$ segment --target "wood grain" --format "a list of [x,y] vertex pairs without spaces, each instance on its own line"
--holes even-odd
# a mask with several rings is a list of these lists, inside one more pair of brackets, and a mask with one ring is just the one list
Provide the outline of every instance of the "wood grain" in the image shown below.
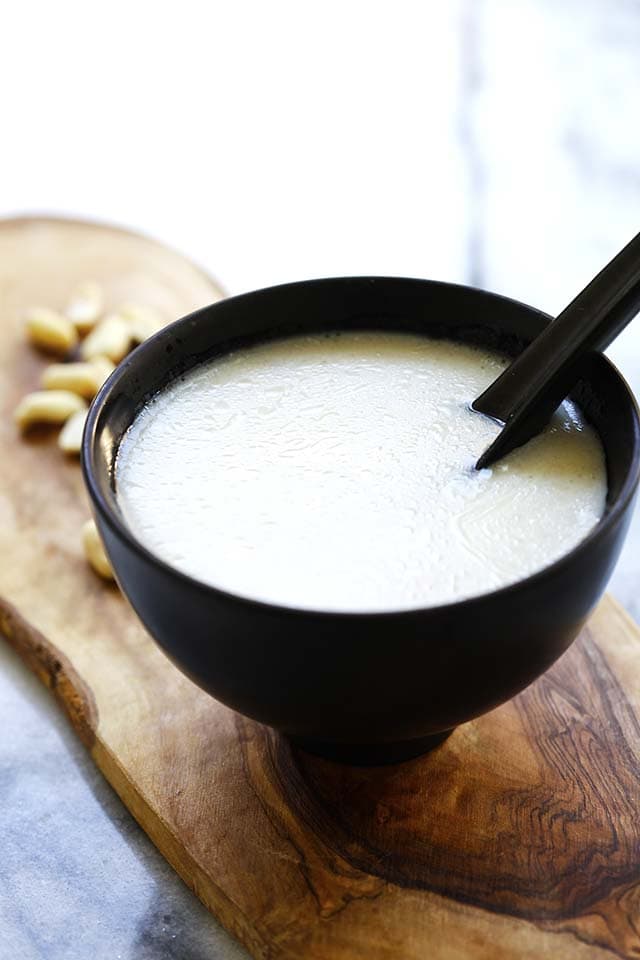
[[220,706],[177,672],[148,638],[116,589],[105,586],[87,569],[79,548],[78,529],[87,511],[78,466],[62,459],[50,436],[24,443],[15,433],[9,414],[17,397],[36,383],[42,363],[23,342],[19,319],[21,307],[38,300],[58,306],[73,280],[94,276],[105,282],[113,298],[148,299],[179,314],[219,295],[209,280],[184,260],[146,240],[104,229],[53,222],[4,223],[0,228],[0,298],[4,349],[0,361],[0,434],[3,456],[0,489],[0,627],[28,664],[55,693],[102,771],[162,852],[201,899],[256,957],[272,960],[405,960],[480,958],[595,958],[640,956],[640,636],[636,627],[610,599],[605,599],[572,649],[551,671],[511,703],[459,729],[428,757],[394,767],[366,769],[342,767],[296,751],[274,734]]

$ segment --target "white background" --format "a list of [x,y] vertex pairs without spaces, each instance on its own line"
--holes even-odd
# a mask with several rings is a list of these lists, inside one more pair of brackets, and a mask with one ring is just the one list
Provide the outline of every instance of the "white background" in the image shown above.
[[[38,3],[28,1],[5,8],[0,76],[2,131],[0,211],[47,210],[99,217],[141,228],[184,250],[216,274],[231,293],[292,278],[362,272],[479,280],[553,310],[637,229],[640,220],[639,171],[640,15],[638,0],[504,0],[288,2],[184,2]],[[469,243],[481,247],[481,261],[472,278]]]
[[11,43],[5,42],[0,70],[5,93],[3,127],[12,132],[4,151],[0,206],[6,210],[41,209],[79,212],[140,227],[184,250],[215,272],[230,291],[306,276],[362,271],[462,277],[467,184],[459,153],[451,148],[456,132],[458,37],[448,4],[356,2],[259,2],[185,3],[25,3],[12,11]]
[[[640,90],[640,10],[638,0],[431,0],[290,2],[179,2],[24,2],[6,7],[0,68],[3,140],[0,161],[0,212],[59,211],[103,218],[148,231],[188,253],[217,275],[231,293],[293,278],[363,272],[474,280],[554,310],[639,228],[640,208],[638,94]],[[474,267],[470,246],[481,253]]]

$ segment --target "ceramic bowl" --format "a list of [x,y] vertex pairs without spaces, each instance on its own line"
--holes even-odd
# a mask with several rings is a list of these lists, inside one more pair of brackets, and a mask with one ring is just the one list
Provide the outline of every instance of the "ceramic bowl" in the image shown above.
[[83,445],[83,468],[97,522],[118,581],[147,630],[178,668],[214,697],[243,714],[270,725],[317,754],[358,763],[392,762],[418,754],[441,740],[451,729],[511,698],[547,669],[570,646],[604,589],[622,547],[639,476],[640,424],[634,399],[621,376],[602,355],[594,355],[572,397],[603,439],[609,475],[606,514],[580,545],[538,573],[492,593],[449,604],[404,612],[342,613],[298,609],[255,601],[202,583],[170,567],[140,543],[119,512],[113,468],[121,438],[145,401],[173,378],[206,359],[268,338],[333,329],[407,331],[471,342],[514,356],[550,319],[532,307],[475,288],[422,280],[365,277],[307,281],[270,288],[221,301],[174,323],[134,351],[109,378],[90,410]]

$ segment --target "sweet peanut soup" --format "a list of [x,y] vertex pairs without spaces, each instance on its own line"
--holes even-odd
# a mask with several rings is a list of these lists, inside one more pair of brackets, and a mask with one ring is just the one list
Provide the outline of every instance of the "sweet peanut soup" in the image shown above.
[[469,410],[468,405],[505,367],[505,360],[475,347],[409,335],[373,332],[302,336],[257,346],[206,363],[166,387],[140,412],[121,442],[116,465],[117,494],[124,518],[140,541],[169,564],[209,584],[245,596],[284,605],[332,611],[390,611],[447,603],[500,588],[543,568],[580,543],[604,512],[607,485],[604,455],[598,436],[572,404],[564,403],[545,432],[489,470],[474,471],[474,462],[500,429],[491,420]]

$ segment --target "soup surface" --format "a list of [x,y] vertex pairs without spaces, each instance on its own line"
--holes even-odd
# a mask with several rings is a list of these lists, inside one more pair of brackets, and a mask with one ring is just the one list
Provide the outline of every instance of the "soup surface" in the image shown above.
[[605,509],[606,472],[602,443],[574,406],[565,402],[545,432],[486,471],[474,471],[474,463],[500,429],[493,421],[469,410],[468,405],[507,365],[501,358],[471,346],[403,334],[367,332],[297,337],[256,346],[209,362],[169,385],[140,412],[121,442],[116,465],[116,491],[123,516],[138,540],[166,562],[206,583],[247,597],[295,607],[354,612],[390,611],[448,603],[505,586],[547,566],[580,542],[596,523]]

